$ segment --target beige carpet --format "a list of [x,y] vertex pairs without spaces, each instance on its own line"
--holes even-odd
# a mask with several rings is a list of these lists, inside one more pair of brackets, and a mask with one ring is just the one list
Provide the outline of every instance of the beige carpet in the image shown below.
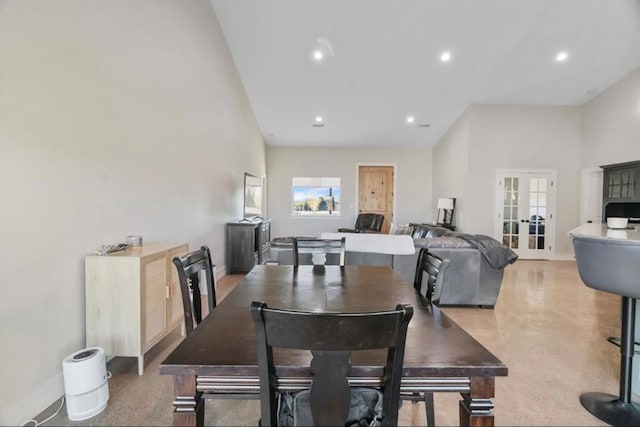
[[[597,391],[618,394],[620,349],[606,342],[606,336],[619,335],[620,321],[620,297],[585,288],[573,262],[519,261],[507,268],[500,296],[494,310],[466,308],[443,308],[445,312],[504,362],[509,370],[509,376],[496,378],[495,425],[523,426],[542,425],[605,425],[581,407],[578,396],[584,391]],[[115,358],[107,364],[113,375],[109,385],[111,398],[105,411],[89,420],[74,423],[68,420],[65,408],[45,425],[169,425],[172,421],[172,382],[170,377],[159,375],[158,368],[160,363],[182,338],[175,331],[147,354],[144,376],[137,376],[135,358]],[[228,400],[213,401],[207,400],[206,425],[257,425],[259,417],[258,401]],[[458,395],[451,393],[435,394],[436,421],[438,425],[458,425]],[[404,402],[400,416],[400,425],[425,425],[424,404]],[[221,299],[243,276],[224,277],[218,284]],[[59,400],[35,418],[41,421],[53,413],[60,404]]]

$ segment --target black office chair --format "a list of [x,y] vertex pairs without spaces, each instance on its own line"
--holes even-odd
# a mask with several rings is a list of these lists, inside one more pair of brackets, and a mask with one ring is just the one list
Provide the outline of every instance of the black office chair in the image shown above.
[[339,228],[337,231],[347,233],[378,233],[381,231],[384,221],[384,215],[380,214],[372,213],[362,213],[358,215],[354,228]]
[[598,238],[573,235],[573,243],[579,275],[587,286],[599,290],[621,295],[622,305],[621,321],[620,378],[619,396],[598,392],[581,393],[580,403],[592,414],[609,425],[640,426],[640,405],[631,400],[632,371],[634,348],[636,300],[640,298],[640,245],[634,241]]
[[325,239],[293,238],[293,264],[296,268],[299,265],[338,265],[344,268],[346,252],[345,249],[346,241],[344,237],[340,239]]
[[367,313],[324,313],[297,311],[268,308],[264,302],[252,302],[251,311],[255,325],[260,384],[261,414],[261,426],[278,426],[277,381],[272,348],[311,350],[313,357],[310,367],[313,377],[309,394],[308,406],[299,405],[295,416],[301,425],[332,426],[343,426],[348,418],[350,405],[353,394],[347,378],[351,368],[350,354],[357,350],[388,349],[382,387],[382,409],[375,419],[381,419],[382,425],[397,426],[400,395],[400,387],[407,329],[414,310],[408,305],[397,305],[395,310]]
[[184,311],[186,335],[189,335],[197,325],[201,322],[202,318],[201,295],[199,286],[200,280],[199,274],[202,270],[205,274],[208,297],[208,305],[210,314],[216,306],[215,279],[213,271],[214,265],[212,264],[210,251],[207,246],[203,246],[198,250],[190,253],[182,257],[174,257],[173,262],[177,269],[179,279]]

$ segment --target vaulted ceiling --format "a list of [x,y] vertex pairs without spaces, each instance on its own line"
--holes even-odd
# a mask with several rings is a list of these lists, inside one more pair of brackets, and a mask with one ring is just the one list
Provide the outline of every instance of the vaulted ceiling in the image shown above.
[[[367,146],[432,147],[470,104],[553,105],[581,105],[640,66],[640,0],[242,0],[212,0],[221,27],[267,144],[294,146]],[[325,54],[321,61],[314,59],[313,53],[318,48]],[[445,51],[451,55],[447,62],[440,57]],[[563,61],[556,57],[563,52],[567,56]]]

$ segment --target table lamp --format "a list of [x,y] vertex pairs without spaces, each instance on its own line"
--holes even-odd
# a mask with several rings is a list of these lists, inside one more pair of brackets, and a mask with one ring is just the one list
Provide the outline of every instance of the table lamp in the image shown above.
[[[450,225],[452,221],[452,212],[450,213],[447,211],[453,211],[454,207],[454,199],[448,198],[439,198],[437,204],[438,213],[437,224],[443,224]],[[442,220],[440,219],[442,212]]]

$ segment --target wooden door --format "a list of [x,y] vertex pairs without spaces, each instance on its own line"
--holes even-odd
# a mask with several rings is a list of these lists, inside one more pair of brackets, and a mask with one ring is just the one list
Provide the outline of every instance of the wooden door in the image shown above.
[[393,181],[394,177],[393,172],[393,166],[359,166],[358,213],[376,213],[383,214],[385,218],[381,232],[388,233],[393,219]]

